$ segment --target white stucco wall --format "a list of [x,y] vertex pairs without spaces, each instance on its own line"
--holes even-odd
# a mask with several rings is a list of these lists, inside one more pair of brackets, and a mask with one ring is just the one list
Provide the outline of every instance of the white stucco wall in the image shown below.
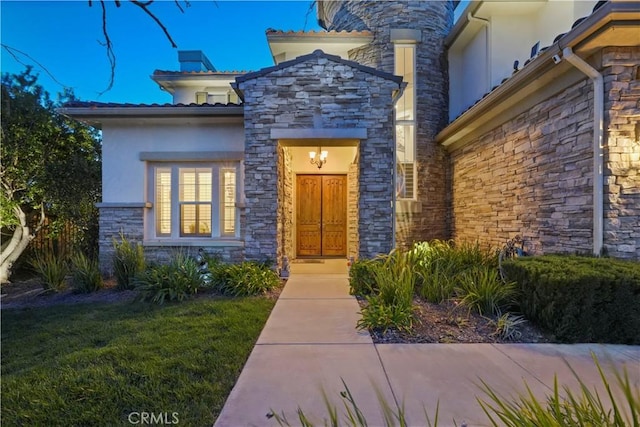
[[244,130],[241,121],[236,124],[218,124],[196,123],[178,124],[140,123],[136,124],[110,123],[103,124],[103,155],[102,180],[103,203],[140,203],[146,201],[146,162],[140,160],[140,152],[178,152],[191,153],[221,151],[244,151]]
[[[576,20],[589,15],[596,4],[596,0],[537,0],[539,1],[498,2],[484,1],[474,13],[474,17],[488,21],[487,25],[478,30],[479,22],[470,22],[456,38],[449,51],[450,83],[450,120],[454,119],[486,93],[512,74],[514,61],[518,59],[521,68],[530,57],[532,46],[539,41],[541,48],[552,45],[556,36],[569,31]],[[489,64],[488,72],[484,67],[487,60]],[[488,45],[485,31],[489,31]]]

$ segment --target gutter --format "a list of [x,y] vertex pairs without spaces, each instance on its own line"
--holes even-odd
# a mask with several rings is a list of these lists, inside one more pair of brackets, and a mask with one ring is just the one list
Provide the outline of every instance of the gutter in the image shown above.
[[573,52],[571,47],[565,47],[562,51],[563,57],[572,65],[587,76],[593,81],[594,95],[593,143],[593,250],[593,254],[597,256],[601,255],[603,246],[604,223],[603,191],[604,187],[603,164],[603,142],[604,124],[603,120],[604,106],[604,83],[603,76],[594,68]]
[[59,108],[57,112],[74,117],[166,117],[203,116],[207,117],[216,116],[243,116],[243,106],[232,105],[219,107],[213,106],[187,106],[125,107],[68,107]]

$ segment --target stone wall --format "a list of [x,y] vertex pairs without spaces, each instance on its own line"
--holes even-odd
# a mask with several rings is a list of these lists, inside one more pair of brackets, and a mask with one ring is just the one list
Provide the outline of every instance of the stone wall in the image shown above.
[[453,235],[456,240],[477,241],[499,247],[517,234],[525,239],[527,250],[534,253],[583,252],[590,253],[592,249],[592,194],[593,158],[592,141],[593,119],[593,84],[585,79],[561,92],[451,153],[453,189],[452,194]]
[[348,176],[348,202],[347,213],[348,225],[347,236],[348,252],[347,256],[356,259],[358,258],[359,248],[358,220],[359,188],[358,175],[359,177],[358,164],[353,162],[349,167]]
[[142,243],[144,236],[144,209],[141,205],[140,207],[99,207],[99,263],[102,273],[110,277],[113,273],[113,265],[112,261],[114,253],[114,249],[113,240],[121,241],[121,235],[124,235],[126,239],[132,243]]
[[629,48],[609,47],[602,51],[602,63],[605,86],[605,125],[606,133],[604,177],[605,181],[604,208],[604,246],[610,256],[640,260],[640,47]]
[[284,255],[288,256],[290,260],[296,257],[293,244],[294,240],[293,237],[295,214],[293,202],[294,180],[292,165],[292,156],[288,148],[280,146],[278,152],[278,180],[280,183],[278,194],[279,206],[279,231],[280,247],[283,253],[278,253],[278,257]]
[[370,257],[389,251],[393,240],[391,172],[394,166],[393,143],[392,93],[400,86],[392,78],[318,51],[312,54],[237,79],[239,89],[244,92],[245,130],[245,190],[248,222],[243,235],[248,259],[272,258],[281,261],[282,239],[278,239],[277,225],[283,222],[278,216],[279,192],[278,172],[273,167],[278,164],[278,141],[271,137],[271,129],[367,129],[367,138],[360,141],[359,155],[360,163],[359,234],[360,238],[359,257]]
[[[113,258],[115,251],[113,241],[121,242],[121,234],[132,244],[143,244],[144,236],[144,207],[99,207],[100,215],[99,221],[100,225],[99,262],[100,268],[105,276],[113,276]],[[226,262],[241,262],[244,258],[244,246],[228,245],[218,242],[213,247],[210,240],[203,239],[202,245],[192,245],[184,247],[177,244],[172,246],[158,245],[144,245],[144,251],[147,261],[158,263],[167,263],[178,251],[196,257],[198,249],[202,247],[208,255],[217,257]]]
[[323,1],[325,21],[329,30],[371,30],[375,39],[367,46],[350,52],[350,59],[371,67],[394,73],[394,46],[391,40],[391,29],[411,29],[420,31],[421,39],[416,45],[417,72],[416,83],[416,124],[417,202],[405,203],[407,210],[397,213],[397,229],[403,232],[395,234],[398,246],[409,246],[415,241],[437,238],[446,239],[450,237],[450,226],[447,172],[448,157],[446,152],[435,140],[436,134],[448,124],[448,69],[446,51],[443,43],[452,26],[453,18],[453,3],[449,1]]

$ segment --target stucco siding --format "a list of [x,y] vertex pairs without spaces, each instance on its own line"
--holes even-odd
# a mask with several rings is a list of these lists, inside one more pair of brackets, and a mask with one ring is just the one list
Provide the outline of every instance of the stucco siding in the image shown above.
[[130,203],[145,202],[147,197],[145,181],[145,162],[140,159],[140,152],[173,152],[196,153],[223,151],[235,151],[242,152],[244,148],[244,133],[241,122],[234,124],[193,124],[184,119],[183,124],[163,125],[158,123],[133,125],[121,124],[105,124],[103,131],[103,198],[102,203]]

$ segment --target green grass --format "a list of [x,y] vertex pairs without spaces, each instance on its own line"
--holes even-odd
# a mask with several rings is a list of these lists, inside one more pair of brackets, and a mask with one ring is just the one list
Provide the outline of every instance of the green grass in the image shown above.
[[59,425],[72,426],[105,425],[128,425],[127,416],[132,412],[177,413],[181,425],[212,425],[237,378],[274,304],[273,300],[255,298],[199,299],[161,306],[139,303],[98,304],[15,310],[2,309],[2,385],[2,425]]

